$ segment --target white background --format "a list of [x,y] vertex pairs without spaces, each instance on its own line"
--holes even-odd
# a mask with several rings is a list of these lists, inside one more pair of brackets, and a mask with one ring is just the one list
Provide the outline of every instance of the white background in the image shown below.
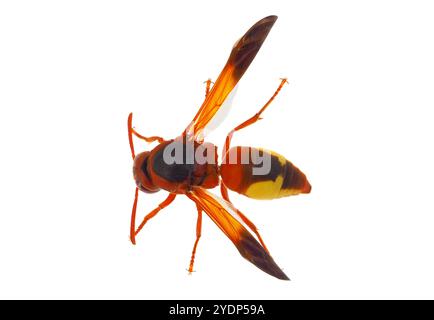
[[[434,84],[433,4],[429,1],[130,1],[5,1],[0,4],[0,298],[254,298],[258,299],[343,298],[434,298],[433,136]],[[134,112],[134,123],[141,134],[177,137],[194,115],[203,99],[205,79],[216,78],[234,43],[255,21],[273,13],[280,17],[240,85],[228,118],[208,139],[221,147],[227,131],[256,112],[275,90],[281,77],[288,77],[289,83],[264,115],[264,120],[234,137],[234,144],[266,147],[283,154],[306,173],[313,187],[312,194],[270,201],[255,201],[232,194],[232,201],[257,224],[275,260],[293,280],[287,283],[270,277],[243,259],[212,221],[204,216],[203,235],[198,248],[194,275],[188,276],[187,269],[195,236],[196,210],[186,197],[179,197],[144,228],[135,247],[128,242],[130,215],[134,191],[126,126],[128,112]],[[139,212],[143,216],[168,194],[140,195]],[[137,140],[135,149],[142,150],[148,146]]]

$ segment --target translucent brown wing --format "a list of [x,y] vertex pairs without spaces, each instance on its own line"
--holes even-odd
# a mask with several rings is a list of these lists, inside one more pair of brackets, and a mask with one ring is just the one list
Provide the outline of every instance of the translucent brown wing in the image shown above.
[[235,210],[231,204],[201,188],[196,188],[191,193],[187,193],[187,196],[195,202],[216,224],[234,244],[242,256],[263,271],[279,279],[286,280],[290,280],[281,269],[277,265],[272,258],[260,244],[239,221],[230,214],[228,210],[235,211]]
[[262,45],[272,27],[277,19],[277,16],[268,16],[255,23],[245,34],[242,38],[237,41],[234,46],[227,62],[216,81],[210,92],[189,126],[186,131],[188,135],[196,139],[201,132],[214,116],[229,94],[241,78],[255,57]]

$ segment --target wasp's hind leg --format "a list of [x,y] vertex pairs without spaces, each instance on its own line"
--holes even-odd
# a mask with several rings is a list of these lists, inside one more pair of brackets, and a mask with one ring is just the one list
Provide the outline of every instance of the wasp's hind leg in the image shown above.
[[261,119],[260,116],[271,103],[278,94],[284,85],[284,84],[288,82],[286,78],[282,78],[280,83],[276,91],[263,107],[253,116],[239,125],[229,132],[229,133],[226,138],[223,151],[223,155],[226,155],[227,152],[230,148],[230,143],[235,132],[247,127],[250,125],[254,124],[256,122]]
[[193,249],[190,262],[189,269],[188,268],[189,273],[192,273],[193,271],[194,262],[195,258],[195,255],[198,243],[201,236],[202,220],[202,210],[196,203],[198,215],[196,229],[196,238]]
[[212,80],[211,79],[207,79],[204,83],[206,84],[205,91],[205,99],[207,98],[211,88],[211,84],[213,84]]

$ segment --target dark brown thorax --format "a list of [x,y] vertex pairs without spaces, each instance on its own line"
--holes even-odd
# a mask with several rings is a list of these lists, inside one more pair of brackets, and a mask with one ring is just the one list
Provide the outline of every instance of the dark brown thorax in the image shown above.
[[183,194],[191,190],[193,187],[212,188],[216,187],[219,183],[217,151],[217,147],[210,143],[202,143],[195,141],[187,141],[181,138],[164,142],[155,147],[152,151],[139,154],[135,158],[133,171],[137,186],[142,190],[146,192],[155,192],[160,189],[164,189],[170,192]]

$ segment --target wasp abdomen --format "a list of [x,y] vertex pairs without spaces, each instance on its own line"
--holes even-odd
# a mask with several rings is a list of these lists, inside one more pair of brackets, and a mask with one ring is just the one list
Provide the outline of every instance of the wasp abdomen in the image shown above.
[[304,173],[284,157],[277,153],[257,148],[236,146],[230,149],[226,154],[220,169],[221,176],[224,184],[230,189],[251,198],[258,199],[273,199],[303,193],[310,193],[311,187]]

